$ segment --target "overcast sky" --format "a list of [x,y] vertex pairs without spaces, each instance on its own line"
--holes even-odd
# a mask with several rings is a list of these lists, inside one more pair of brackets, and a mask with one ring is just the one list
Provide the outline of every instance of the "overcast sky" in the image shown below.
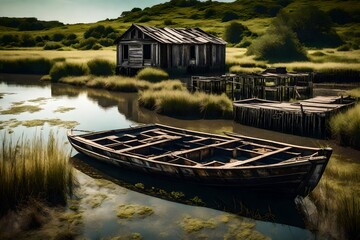
[[[135,7],[145,8],[161,3],[169,1],[170,0],[0,0],[0,16],[5,17],[35,17],[41,20],[57,20],[66,23],[85,23],[94,22],[108,18],[110,19],[119,17],[123,11],[128,11]],[[231,2],[235,0],[217,0],[224,2]]]

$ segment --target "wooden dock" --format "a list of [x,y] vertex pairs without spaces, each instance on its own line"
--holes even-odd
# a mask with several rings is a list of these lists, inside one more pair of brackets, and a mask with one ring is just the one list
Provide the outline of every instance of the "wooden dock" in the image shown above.
[[232,74],[213,77],[205,76],[192,76],[191,81],[191,87],[192,91],[200,91],[208,93],[217,94],[226,93],[229,98],[233,100],[239,100],[253,98],[258,98],[277,101],[288,101],[291,99],[304,99],[312,97],[313,91],[313,83],[312,81],[313,75],[309,73],[293,73],[287,72],[285,68],[270,68],[261,73],[241,74]]
[[330,136],[329,121],[332,116],[337,113],[346,109],[355,103],[354,99],[347,97],[330,97],[321,96],[309,99],[292,103],[272,101],[255,98],[237,101],[233,103],[234,113],[234,121],[247,125],[277,131],[298,135],[308,136],[318,138],[326,138]]

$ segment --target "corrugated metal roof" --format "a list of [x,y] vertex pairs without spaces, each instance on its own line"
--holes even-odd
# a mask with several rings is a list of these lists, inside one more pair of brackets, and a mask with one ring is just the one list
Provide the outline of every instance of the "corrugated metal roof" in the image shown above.
[[138,29],[144,33],[144,34],[158,42],[165,44],[203,44],[210,43],[223,45],[227,43],[227,42],[220,38],[207,33],[198,28],[159,28],[146,26],[142,26],[134,24],[126,32],[115,41],[117,43],[122,40],[122,39],[130,29],[134,27]]

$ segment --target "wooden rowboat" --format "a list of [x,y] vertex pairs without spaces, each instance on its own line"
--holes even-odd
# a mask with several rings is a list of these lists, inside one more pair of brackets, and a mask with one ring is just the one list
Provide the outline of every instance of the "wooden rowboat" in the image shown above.
[[310,148],[244,136],[232,133],[226,133],[226,136],[211,134],[183,129],[157,124],[150,124],[124,129],[105,131],[75,135],[73,130],[68,131],[68,138],[73,147],[79,152],[100,160],[119,166],[149,173],[155,176],[163,176],[178,180],[189,181],[196,184],[245,189],[275,193],[281,193],[287,196],[305,196],[315,188],[321,177],[332,153],[332,148]]

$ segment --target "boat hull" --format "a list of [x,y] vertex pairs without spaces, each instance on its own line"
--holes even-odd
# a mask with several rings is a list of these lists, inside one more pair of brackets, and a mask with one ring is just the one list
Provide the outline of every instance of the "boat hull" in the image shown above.
[[181,165],[173,165],[155,161],[149,161],[143,158],[115,151],[107,150],[101,146],[92,145],[69,133],[68,137],[71,144],[77,151],[90,157],[122,168],[126,168],[141,172],[145,172],[151,174],[155,177],[163,177],[187,182],[195,184],[238,189],[282,194],[288,196],[305,196],[315,188],[325,168],[331,153],[328,148],[324,153],[324,157],[318,159],[313,161],[301,161],[290,164],[277,164],[260,166],[222,167],[204,167]]

